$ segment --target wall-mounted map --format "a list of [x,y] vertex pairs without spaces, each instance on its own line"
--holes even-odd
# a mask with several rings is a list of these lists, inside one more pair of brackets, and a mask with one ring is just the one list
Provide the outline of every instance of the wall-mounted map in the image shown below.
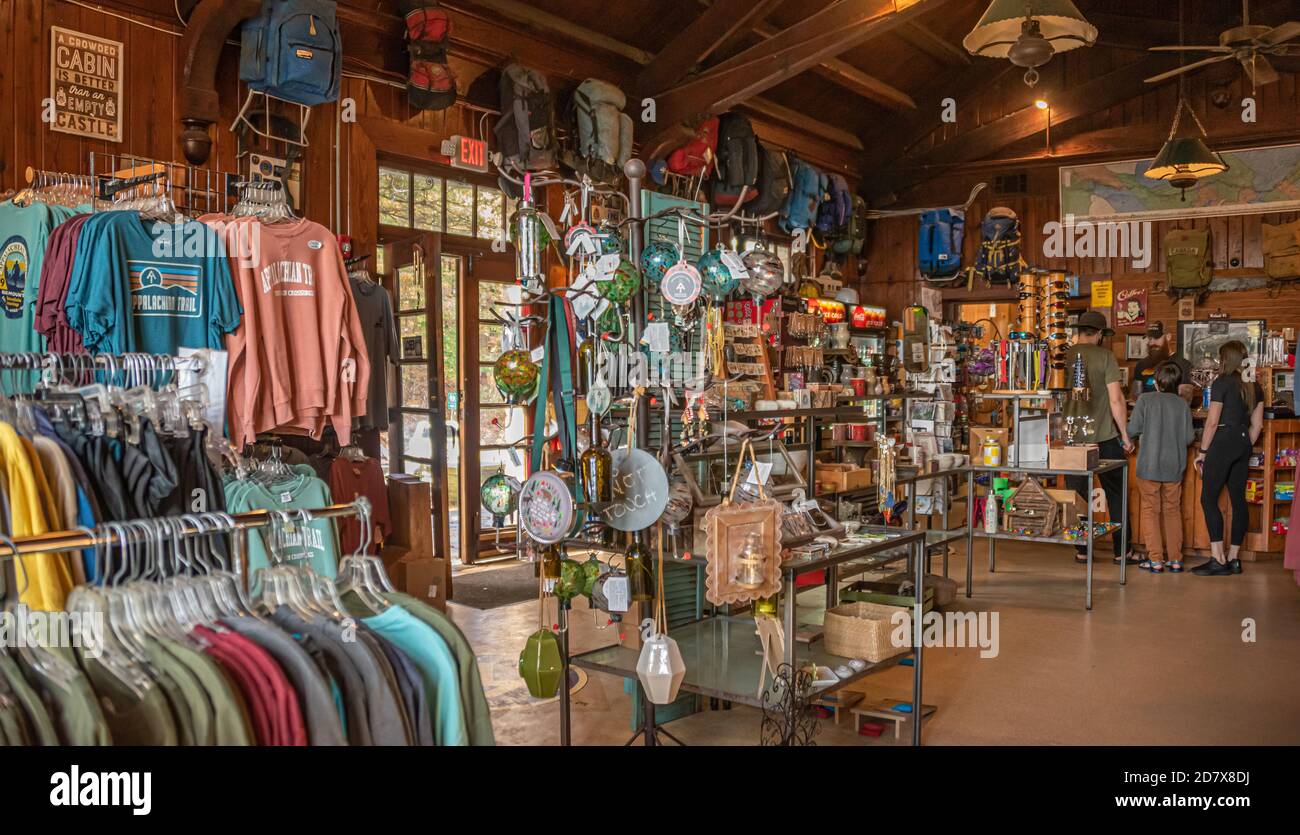
[[1300,143],[1221,153],[1229,170],[1205,180],[1187,191],[1185,202],[1181,200],[1179,191],[1165,182],[1148,179],[1143,175],[1153,160],[1147,159],[1060,167],[1060,210],[1063,217],[1074,216],[1075,220],[1158,220],[1185,217],[1254,214],[1300,210]]

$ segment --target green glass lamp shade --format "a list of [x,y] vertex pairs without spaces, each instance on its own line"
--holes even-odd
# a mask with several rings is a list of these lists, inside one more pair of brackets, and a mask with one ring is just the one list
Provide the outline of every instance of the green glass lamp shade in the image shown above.
[[494,521],[500,523],[504,517],[509,515],[516,510],[518,497],[521,486],[520,482],[502,472],[498,472],[488,477],[481,486],[480,497],[483,508],[494,517]]
[[697,267],[702,277],[702,291],[716,301],[722,301],[737,287],[739,283],[723,260],[721,249],[714,249],[703,254],[697,263]]
[[1200,179],[1221,173],[1229,167],[1218,154],[1210,149],[1198,136],[1172,138],[1167,141],[1144,175],[1148,178],[1166,181],[1174,187],[1184,191],[1195,186]]
[[680,250],[675,243],[663,240],[651,242],[642,252],[640,262],[642,277],[647,286],[657,289],[667,270],[680,260]]
[[596,281],[597,289],[601,296],[608,300],[613,304],[620,305],[627,303],[641,288],[641,274],[628,258],[622,258],[609,281]]
[[514,404],[526,401],[534,393],[539,375],[539,368],[532,360],[528,351],[520,350],[511,350],[502,354],[495,363],[493,370],[494,381],[499,391],[509,404]]
[[554,697],[558,691],[563,671],[559,645],[554,633],[547,629],[540,629],[529,637],[519,659],[519,673],[526,683],[529,693],[532,697],[546,699]]
[[993,0],[977,24],[962,40],[963,47],[972,55],[997,58],[1009,58],[1018,66],[1034,67],[1047,62],[1052,55],[1083,46],[1092,46],[1098,35],[1098,29],[1089,23],[1070,0]]

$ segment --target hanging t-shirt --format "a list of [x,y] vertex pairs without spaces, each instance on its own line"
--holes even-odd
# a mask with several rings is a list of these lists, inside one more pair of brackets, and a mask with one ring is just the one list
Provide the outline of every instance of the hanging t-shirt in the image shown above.
[[11,201],[0,202],[0,312],[0,352],[44,351],[44,341],[33,328],[34,308],[48,239],[53,229],[75,215],[75,210],[34,201],[30,206],[19,206]]
[[50,235],[42,268],[42,274],[34,309],[34,325],[37,331],[45,337],[48,350],[63,353],[79,353],[85,350],[80,335],[68,322],[65,303],[81,232],[92,216],[79,215],[58,226]]
[[93,235],[82,229],[66,303],[69,324],[81,332],[87,351],[101,353],[139,352],[175,355],[180,347],[222,349],[224,335],[237,328],[242,313],[232,285],[222,240],[205,225],[189,220],[173,223],[144,218],[134,212],[109,212],[93,229]]
[[388,425],[388,366],[398,359],[398,339],[393,311],[388,292],[377,283],[358,280],[350,277],[351,288],[363,334],[371,370],[366,399],[366,414],[358,420],[361,427],[386,429]]
[[[331,467],[329,482],[332,494],[338,503],[350,502],[363,495],[370,501],[373,530],[368,549],[370,554],[378,554],[381,536],[386,540],[391,536],[392,526],[385,479],[379,460],[369,457],[361,461],[353,461],[341,456],[335,459]],[[340,551],[345,554],[355,553],[361,544],[362,532],[361,523],[356,517],[348,516],[339,520]]]
[[[327,484],[313,477],[300,475],[268,486],[257,482],[232,480],[226,487],[226,502],[228,511],[235,514],[257,510],[305,510],[318,509],[333,504]],[[307,563],[309,568],[321,576],[332,578],[337,574],[337,538],[332,520],[318,518],[305,525],[296,524],[293,533],[284,533],[281,559],[287,563]],[[273,528],[267,527],[255,532],[248,537],[247,570],[251,587],[256,587],[257,571],[271,564],[270,547]]]
[[[11,425],[0,421],[0,464],[4,469],[11,519],[11,532],[14,537],[36,536],[57,528],[58,522],[51,518],[52,497],[48,493],[48,483],[39,462],[29,450],[28,442],[17,434]],[[67,557],[63,554],[38,554],[23,557],[15,561],[15,578],[22,589],[20,600],[31,608],[47,611],[63,610],[66,596],[73,584]]]

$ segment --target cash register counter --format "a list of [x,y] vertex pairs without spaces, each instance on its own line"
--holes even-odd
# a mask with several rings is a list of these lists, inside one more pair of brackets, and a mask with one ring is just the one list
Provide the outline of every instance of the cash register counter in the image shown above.
[[[1257,486],[1253,492],[1248,488],[1250,522],[1241,557],[1250,560],[1281,559],[1286,539],[1285,529],[1291,516],[1292,498],[1277,498],[1278,484],[1295,486],[1296,468],[1294,463],[1277,463],[1279,451],[1300,449],[1300,419],[1264,420],[1263,431],[1254,448],[1257,456],[1262,456],[1262,462],[1250,468],[1248,478]],[[1182,503],[1184,551],[1189,554],[1209,555],[1209,539],[1200,502],[1202,476],[1192,464],[1200,441],[1188,450],[1188,466],[1184,476]],[[1142,498],[1137,486],[1135,455],[1130,458],[1129,499],[1133,529],[1131,535],[1135,543],[1146,542],[1142,526]],[[1227,489],[1220,495],[1220,506],[1224,511],[1225,531],[1230,529],[1232,515]],[[1204,413],[1194,413],[1200,425],[1204,417]]]

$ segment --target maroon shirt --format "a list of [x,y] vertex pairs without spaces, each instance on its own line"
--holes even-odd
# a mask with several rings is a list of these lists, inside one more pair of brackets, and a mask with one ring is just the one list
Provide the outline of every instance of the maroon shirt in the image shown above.
[[34,310],[34,328],[47,338],[47,351],[63,353],[85,353],[81,334],[72,328],[66,316],[65,301],[76,251],[82,228],[91,215],[79,215],[61,224],[51,232],[47,244],[42,275]]
[[[372,509],[371,517],[374,530],[368,552],[372,554],[379,554],[379,538],[388,539],[393,531],[384,475],[379,460],[369,457],[363,462],[354,462],[338,456],[331,465],[329,476],[329,487],[334,501],[338,503],[349,503],[359,496],[364,496],[370,501]],[[361,522],[353,516],[339,519],[340,553],[344,555],[354,553],[361,546]]]

